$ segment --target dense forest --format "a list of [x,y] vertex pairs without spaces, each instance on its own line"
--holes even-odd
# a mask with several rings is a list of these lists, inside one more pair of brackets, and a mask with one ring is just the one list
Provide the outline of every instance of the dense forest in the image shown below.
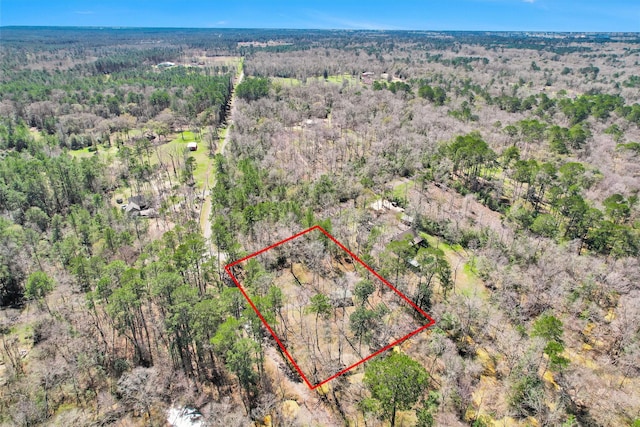
[[[152,29],[2,28],[0,49],[0,425],[175,425],[177,418],[194,420],[194,425],[488,426],[493,425],[640,426],[640,164],[640,39],[637,34]],[[336,239],[310,233],[252,258],[254,253],[317,225]],[[412,335],[408,332],[425,324],[424,310],[436,323]]]

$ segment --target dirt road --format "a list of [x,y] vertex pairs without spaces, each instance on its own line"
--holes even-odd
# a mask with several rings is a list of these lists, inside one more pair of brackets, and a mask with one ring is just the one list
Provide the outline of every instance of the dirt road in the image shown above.
[[[213,251],[211,240],[211,202],[209,189],[215,185],[215,176],[213,173],[213,162],[210,162],[208,166],[207,175],[205,183],[205,188],[203,192],[203,200],[200,224],[208,247]],[[226,120],[226,125],[221,131],[224,136],[215,153],[223,155],[228,141],[231,128],[233,124],[233,119],[236,101],[235,92],[235,87],[244,79],[244,73],[242,69],[238,74],[234,84],[234,88],[231,95],[230,106]]]

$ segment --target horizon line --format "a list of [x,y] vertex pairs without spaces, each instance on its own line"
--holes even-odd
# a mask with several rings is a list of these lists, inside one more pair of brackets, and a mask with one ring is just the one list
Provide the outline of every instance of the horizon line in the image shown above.
[[455,32],[478,33],[482,32],[499,33],[544,33],[567,34],[635,34],[640,35],[640,31],[605,31],[583,30],[547,30],[525,29],[476,29],[472,30],[468,29],[400,29],[360,28],[356,29],[350,28],[304,28],[268,27],[204,27],[140,26],[103,25],[0,25],[0,30],[5,29],[91,29],[95,30],[106,29],[116,30],[120,29],[124,30],[141,29],[174,30],[238,30],[303,31],[334,31],[357,32],[377,32],[381,33],[388,32],[396,33],[405,32],[425,32],[440,33]]

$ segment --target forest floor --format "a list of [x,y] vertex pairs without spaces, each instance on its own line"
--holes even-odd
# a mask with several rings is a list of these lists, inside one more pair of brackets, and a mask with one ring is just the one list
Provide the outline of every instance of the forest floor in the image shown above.
[[[274,249],[272,253],[263,253],[254,258],[273,278],[271,284],[282,291],[282,306],[278,311],[277,319],[270,321],[272,328],[311,385],[320,383],[347,367],[359,364],[362,359],[417,330],[429,321],[413,318],[411,309],[398,293],[388,288],[381,280],[370,274],[363,268],[356,268],[359,264],[349,257],[341,258],[319,249],[323,247],[319,236],[312,236],[313,231]],[[360,310],[376,317],[365,321],[366,327],[358,336],[352,325],[354,313]],[[357,284],[365,279],[371,282],[371,294],[363,301],[358,301],[352,296],[357,294]],[[314,299],[319,295],[325,296],[327,306],[316,315]],[[278,259],[287,255],[289,267],[269,268],[274,258]],[[240,265],[234,273],[243,281],[244,271]],[[254,289],[246,289],[251,298],[255,298]]]
[[[296,419],[304,425],[340,425],[335,416],[328,408],[327,405],[322,404],[321,396],[314,390],[310,390],[304,382],[292,380],[287,371],[290,370],[285,361],[280,355],[274,346],[265,346],[265,369],[269,373],[273,380],[273,386],[275,394],[283,400],[281,411],[284,420],[272,420],[272,425],[279,425],[279,422]],[[298,377],[297,373],[294,374]]]

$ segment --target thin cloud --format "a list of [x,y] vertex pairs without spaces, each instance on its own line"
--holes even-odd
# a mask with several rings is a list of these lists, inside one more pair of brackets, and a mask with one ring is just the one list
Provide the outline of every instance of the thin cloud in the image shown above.
[[523,0],[523,2],[528,3],[533,3],[536,1],[534,0]]
[[306,10],[308,17],[311,18],[318,23],[321,27],[328,28],[340,28],[357,30],[358,29],[381,30],[387,30],[400,29],[391,25],[361,20],[356,20],[324,13],[316,10]]

